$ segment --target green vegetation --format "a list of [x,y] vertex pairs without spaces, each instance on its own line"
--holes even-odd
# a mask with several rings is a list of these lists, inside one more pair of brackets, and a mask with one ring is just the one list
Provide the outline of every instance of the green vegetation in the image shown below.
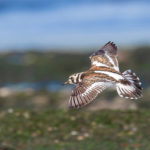
[[0,111],[0,142],[2,147],[10,147],[16,150],[29,150],[69,150],[100,150],[98,149],[107,150],[141,150],[150,149],[150,134],[149,130],[150,122],[150,110],[128,111],[114,111],[106,110],[94,112],[90,112],[81,110],[65,110],[67,111],[56,109],[46,110],[41,112],[35,111],[21,110],[17,110],[9,109],[6,111]]

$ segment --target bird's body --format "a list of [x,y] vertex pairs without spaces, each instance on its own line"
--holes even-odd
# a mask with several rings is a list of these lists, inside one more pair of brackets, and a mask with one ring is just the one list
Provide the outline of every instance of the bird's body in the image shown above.
[[122,73],[119,70],[119,68],[117,58],[117,48],[114,43],[110,42],[106,43],[101,49],[94,53],[90,56],[91,64],[91,65],[90,69],[84,72],[74,74],[70,76],[68,80],[65,84],[74,84],[76,85],[73,90],[69,101],[69,106],[72,107],[79,108],[89,103],[96,98],[97,95],[105,89],[111,86],[115,86],[119,95],[119,96],[127,98],[134,99],[140,98],[142,94],[141,93],[142,88],[141,87],[141,83],[135,73],[132,73],[130,69]]

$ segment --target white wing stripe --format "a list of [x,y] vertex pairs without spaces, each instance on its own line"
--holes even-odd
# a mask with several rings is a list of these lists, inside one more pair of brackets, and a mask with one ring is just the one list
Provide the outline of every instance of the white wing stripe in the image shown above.
[[111,57],[110,57],[107,53],[106,56],[109,60],[111,64],[115,66],[114,62]]
[[[93,89],[95,89],[98,93],[103,90],[107,87],[107,83],[99,82],[97,82],[93,84],[89,87],[87,89],[82,95],[83,96],[91,92],[92,92]],[[105,83],[106,86],[104,86]]]
[[110,67],[109,66],[104,64],[97,61],[94,61],[92,64],[96,66],[106,67]]
[[116,73],[111,72],[107,71],[93,71],[96,73],[102,73],[110,76],[111,77],[112,77],[117,80],[125,79],[122,77],[122,76]]
[[118,65],[117,67],[111,57],[107,54],[106,53],[106,57],[109,59],[110,63],[114,66],[113,68],[118,71],[119,71]]

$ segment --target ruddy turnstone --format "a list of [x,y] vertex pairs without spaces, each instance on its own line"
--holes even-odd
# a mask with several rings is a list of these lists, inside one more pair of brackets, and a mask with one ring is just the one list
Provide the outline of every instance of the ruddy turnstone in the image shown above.
[[109,42],[104,45],[104,46],[94,53],[89,57],[91,61],[91,66],[89,70],[84,72],[78,73],[76,73],[70,76],[69,77],[68,81],[63,84],[75,84],[75,86],[72,91],[72,93],[69,100],[69,107],[78,108],[82,107],[86,105],[95,99],[97,95],[105,89],[111,86],[115,86],[118,93],[120,97],[123,97],[131,99],[137,99],[141,97],[142,95],[141,90],[142,92],[141,83],[138,77],[131,70],[127,70],[122,73],[119,71],[119,67],[117,59],[117,47],[113,42]]

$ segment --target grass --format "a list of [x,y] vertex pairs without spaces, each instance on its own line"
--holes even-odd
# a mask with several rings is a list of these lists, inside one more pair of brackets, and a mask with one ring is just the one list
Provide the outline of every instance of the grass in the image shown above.
[[58,110],[60,109],[40,111],[42,112],[27,110],[18,110],[8,109],[7,111],[5,110],[0,111],[0,147],[3,147],[3,150],[12,150],[10,149],[19,150],[82,150],[142,150],[146,150],[150,149],[150,110],[126,111],[117,111],[103,110],[94,112],[90,112],[81,110]]

